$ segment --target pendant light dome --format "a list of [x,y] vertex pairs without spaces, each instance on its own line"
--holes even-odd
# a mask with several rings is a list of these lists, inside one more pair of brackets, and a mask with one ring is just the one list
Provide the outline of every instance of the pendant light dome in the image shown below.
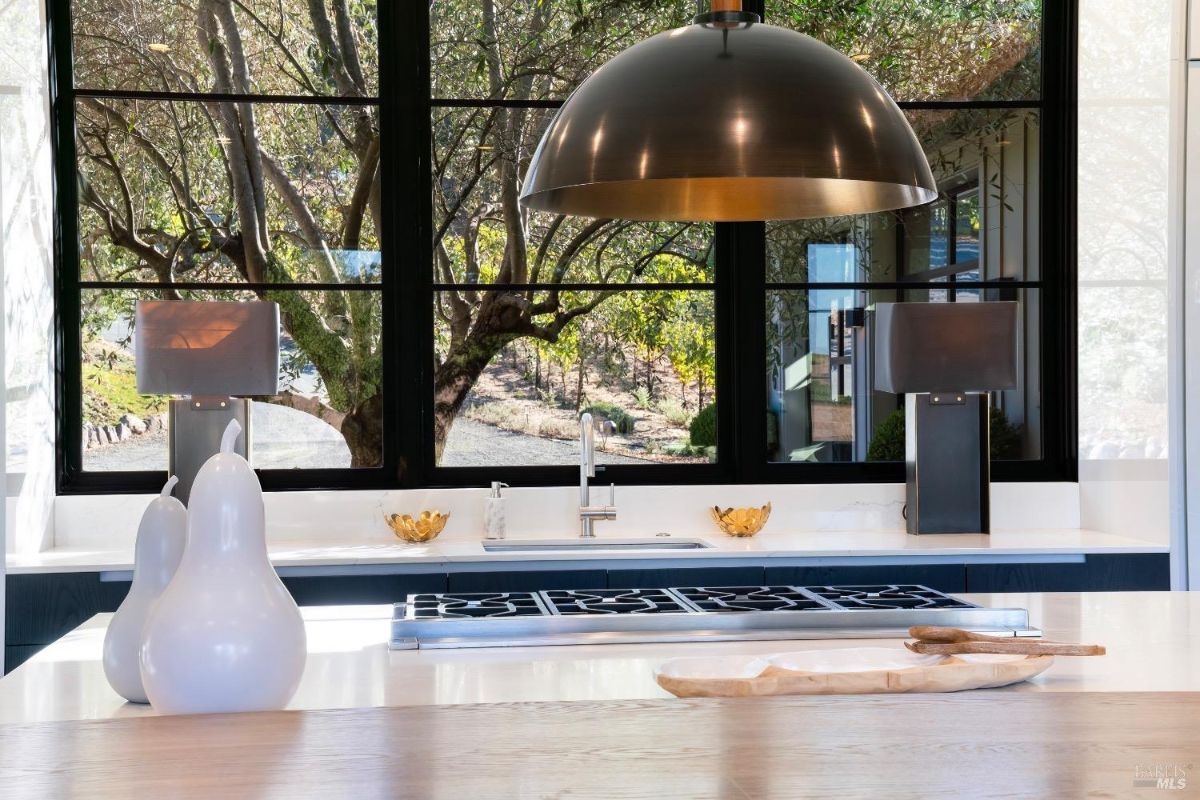
[[757,15],[740,11],[740,0],[714,0],[714,12],[697,16],[691,25],[658,34],[623,51],[594,72],[565,102],[544,134],[527,172],[520,201],[527,208],[587,217],[682,221],[737,221],[808,218],[880,211],[923,204],[936,198],[936,187],[927,159],[904,114],[871,76],[839,52],[805,35],[762,23]]

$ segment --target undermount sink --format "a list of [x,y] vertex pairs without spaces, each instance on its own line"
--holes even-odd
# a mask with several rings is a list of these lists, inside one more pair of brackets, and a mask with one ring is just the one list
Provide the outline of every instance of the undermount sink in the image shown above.
[[636,539],[607,539],[599,537],[592,539],[501,540],[483,541],[483,549],[488,552],[545,552],[612,551],[687,550],[710,549],[713,545],[703,540],[663,537]]

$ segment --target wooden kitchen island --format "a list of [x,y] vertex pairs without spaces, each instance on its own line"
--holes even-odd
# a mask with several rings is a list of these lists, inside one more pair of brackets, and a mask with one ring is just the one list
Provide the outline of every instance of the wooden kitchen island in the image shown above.
[[126,719],[0,727],[0,774],[5,798],[452,798],[562,797],[567,798],[969,798],[1165,797],[1197,795],[1195,764],[1200,763],[1200,695],[1192,693],[1030,693],[978,692],[953,695],[935,695],[530,703]]
[[307,609],[310,656],[300,691],[288,712],[198,717],[157,717],[150,708],[122,703],[104,683],[98,655],[105,617],[93,620],[0,681],[0,796],[5,798],[208,797],[447,797],[648,797],[952,797],[1200,796],[1200,593],[1159,593],[967,595],[974,603],[1025,607],[1048,638],[1105,644],[1108,656],[1058,660],[1046,673],[1007,689],[940,695],[681,700],[668,697],[652,680],[652,668],[669,656],[772,652],[869,644],[900,646],[899,640],[735,642],[388,652],[385,607]]

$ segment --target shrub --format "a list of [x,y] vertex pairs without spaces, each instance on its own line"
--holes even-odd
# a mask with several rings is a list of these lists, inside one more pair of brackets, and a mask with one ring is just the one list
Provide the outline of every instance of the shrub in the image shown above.
[[717,425],[716,404],[713,403],[700,410],[696,415],[689,426],[690,444],[694,447],[714,447],[717,443]]
[[608,402],[596,402],[582,409],[581,413],[590,413],[595,417],[606,419],[614,424],[618,433],[623,434],[630,434],[634,432],[635,419],[616,404]]
[[649,389],[643,386],[638,386],[634,391],[635,404],[638,409],[643,410],[649,410],[651,407],[652,399],[651,394]]
[[894,411],[880,423],[868,448],[867,461],[905,461],[905,412],[902,408]]
[[993,460],[1013,460],[1020,459],[1022,450],[1020,428],[1009,421],[1002,411],[992,408],[990,419],[990,455]]
[[[897,409],[880,423],[869,446],[867,457],[868,461],[905,461],[905,409]],[[999,409],[992,408],[989,414],[990,457],[994,460],[1018,459],[1021,453],[1021,439],[1019,427],[1012,424]]]
[[673,425],[684,427],[689,426],[692,419],[692,415],[678,400],[664,399],[658,403],[658,411]]

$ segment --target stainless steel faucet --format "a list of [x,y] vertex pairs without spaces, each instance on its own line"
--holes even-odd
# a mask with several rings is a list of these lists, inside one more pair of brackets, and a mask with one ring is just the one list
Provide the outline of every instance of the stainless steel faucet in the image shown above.
[[595,536],[594,527],[595,521],[615,520],[617,515],[615,504],[615,484],[610,484],[609,505],[591,506],[589,479],[595,475],[594,421],[591,413],[584,413],[580,418],[580,444],[581,448],[580,469],[580,502],[579,506],[580,526],[580,538],[591,538]]

